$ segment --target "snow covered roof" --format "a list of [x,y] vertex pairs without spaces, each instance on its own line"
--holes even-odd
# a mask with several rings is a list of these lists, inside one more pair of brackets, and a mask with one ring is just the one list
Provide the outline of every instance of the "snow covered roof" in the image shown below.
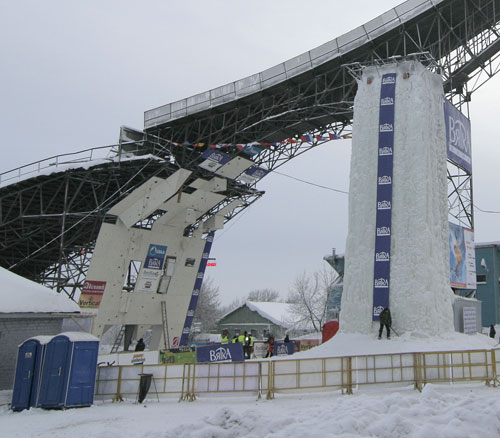
[[[274,324],[289,329],[297,329],[297,317],[293,311],[293,304],[276,302],[260,302],[246,301],[245,305],[251,310],[256,312],[264,318],[269,320]],[[304,329],[309,327],[300,327]]]
[[83,332],[65,332],[57,335],[58,336],[63,336],[67,337],[70,341],[74,342],[85,341],[99,341],[99,338],[89,333]]
[[500,241],[493,241],[491,242],[485,242],[477,243],[475,244],[475,248],[488,247],[496,246],[500,246]]
[[69,313],[80,312],[79,306],[64,295],[57,293],[50,289],[37,283],[22,277],[5,269],[0,267],[0,313]]

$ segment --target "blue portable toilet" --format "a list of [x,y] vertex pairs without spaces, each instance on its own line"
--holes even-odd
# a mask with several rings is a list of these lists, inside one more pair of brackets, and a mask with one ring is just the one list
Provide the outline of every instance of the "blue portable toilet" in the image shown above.
[[64,408],[90,406],[93,402],[99,342],[98,338],[87,333],[81,332],[68,332],[54,336],[46,346],[44,359],[41,374],[41,380],[37,406],[44,408]]
[[52,338],[52,336],[38,336],[27,339],[19,346],[11,407],[15,411],[20,411],[24,409],[28,409],[36,405],[37,398],[40,380],[40,373],[46,345]]

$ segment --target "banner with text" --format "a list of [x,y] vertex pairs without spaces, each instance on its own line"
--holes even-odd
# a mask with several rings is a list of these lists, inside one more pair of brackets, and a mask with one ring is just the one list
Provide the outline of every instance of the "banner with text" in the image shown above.
[[395,101],[396,72],[382,75],[379,112],[378,157],[377,190],[375,247],[374,264],[373,306],[372,321],[378,321],[382,310],[389,305],[390,265],[391,232],[392,218],[392,194],[394,135]]
[[135,289],[136,292],[151,292],[155,293],[157,292],[167,251],[167,246],[155,244],[150,244],[144,264],[141,269],[138,277]]
[[79,300],[79,307],[87,309],[98,309],[106,286],[106,281],[85,280],[83,286],[81,294]]
[[207,362],[244,362],[243,344],[239,343],[235,343],[233,344],[219,344],[196,348],[196,360],[198,363]]
[[448,101],[444,101],[444,111],[446,132],[447,154],[449,160],[461,167],[470,174],[472,173],[471,148],[471,129],[470,120],[464,115],[452,104]]
[[452,287],[462,289],[476,289],[476,271],[475,254],[474,231],[460,226],[449,222],[449,240],[450,262],[450,283]]
[[198,270],[187,313],[179,344],[181,346],[187,345],[188,340],[195,311],[204,276],[214,237],[215,232],[213,231],[207,234],[204,248]]

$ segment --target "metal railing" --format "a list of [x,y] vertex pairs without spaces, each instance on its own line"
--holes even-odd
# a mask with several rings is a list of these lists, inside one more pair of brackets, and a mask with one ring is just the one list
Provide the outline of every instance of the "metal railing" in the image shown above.
[[138,365],[98,368],[95,398],[119,400],[136,397],[141,374],[148,373],[153,375],[154,387],[158,396],[175,396],[182,400],[195,400],[198,395],[215,394],[250,393],[272,399],[275,393],[327,390],[340,390],[344,393],[352,394],[354,388],[380,384],[406,385],[411,384],[419,391],[428,383],[484,382],[488,385],[497,386],[500,371],[500,355],[494,350],[474,350],[404,353],[323,358],[253,361],[237,363],[206,363]]

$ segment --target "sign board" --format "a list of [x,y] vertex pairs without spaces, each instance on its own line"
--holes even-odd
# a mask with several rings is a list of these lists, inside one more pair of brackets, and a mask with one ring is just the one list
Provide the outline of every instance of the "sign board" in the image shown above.
[[261,168],[257,166],[253,166],[248,169],[242,174],[240,175],[239,179],[244,182],[248,184],[253,184],[255,183],[265,176],[268,172],[266,169]]
[[392,211],[393,163],[394,137],[396,72],[382,75],[379,110],[378,162],[377,183],[376,222],[375,239],[372,321],[378,321],[381,311],[387,307],[389,302],[391,237]]
[[218,362],[244,362],[243,344],[239,343],[232,344],[218,344],[202,347],[196,347],[196,361],[200,363],[205,362],[211,363]]
[[475,255],[474,232],[471,230],[449,222],[449,240],[450,262],[450,283],[452,287],[462,289],[476,289],[476,274]]
[[91,309],[98,309],[106,286],[106,281],[85,280],[79,300],[79,304],[80,308]]
[[473,307],[464,307],[463,310],[463,321],[464,333],[467,334],[474,334],[477,332],[476,309]]
[[471,150],[471,129],[470,120],[464,115],[453,105],[448,101],[444,101],[444,112],[446,132],[447,155],[448,159],[465,170],[470,174],[472,173]]
[[200,157],[205,160],[199,164],[199,168],[200,167],[206,170],[214,172],[220,168],[225,164],[231,160],[230,156],[219,151],[216,151],[208,149],[202,153]]
[[275,343],[273,355],[278,356],[290,355],[294,353],[294,344],[291,342],[285,343]]
[[151,292],[155,293],[157,292],[162,272],[167,250],[167,246],[156,244],[149,244],[148,252],[144,264],[141,268],[138,277],[135,289],[136,292]]

